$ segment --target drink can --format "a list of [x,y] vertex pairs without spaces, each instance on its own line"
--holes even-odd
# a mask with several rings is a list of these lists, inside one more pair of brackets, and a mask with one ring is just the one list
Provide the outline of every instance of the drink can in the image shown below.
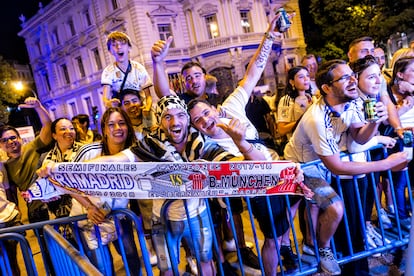
[[282,14],[281,15],[276,23],[276,25],[279,30],[279,32],[285,32],[290,28],[291,24],[290,20],[289,22],[289,18],[287,14],[287,13],[284,8],[280,8],[276,11],[276,15],[278,13]]
[[379,119],[376,113],[375,108],[377,101],[375,98],[369,98],[365,100],[364,105],[365,117],[366,121],[370,122],[374,122],[378,120]]

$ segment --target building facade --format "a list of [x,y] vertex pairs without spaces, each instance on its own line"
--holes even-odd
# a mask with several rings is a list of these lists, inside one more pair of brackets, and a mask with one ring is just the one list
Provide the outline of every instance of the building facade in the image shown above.
[[102,69],[114,61],[106,46],[106,37],[108,33],[117,30],[126,32],[133,41],[130,57],[144,65],[151,76],[152,74],[151,47],[154,42],[172,35],[175,39],[165,63],[171,86],[180,91],[179,73],[183,64],[191,60],[197,60],[206,68],[208,72],[218,78],[218,90],[223,93],[233,90],[245,72],[248,63],[258,46],[267,27],[268,18],[272,17],[276,9],[283,7],[289,12],[295,12],[292,27],[284,34],[285,38],[281,48],[275,45],[264,74],[258,85],[267,84],[275,90],[278,82],[284,82],[286,69],[299,63],[305,52],[305,47],[298,1],[246,0],[158,0],[54,0],[45,7],[41,7],[35,16],[22,22],[19,35],[25,39],[35,82],[39,97],[48,109],[53,118],[64,116],[71,117],[80,113],[92,114],[93,107],[97,106],[102,115],[103,110],[102,91],[100,80]]

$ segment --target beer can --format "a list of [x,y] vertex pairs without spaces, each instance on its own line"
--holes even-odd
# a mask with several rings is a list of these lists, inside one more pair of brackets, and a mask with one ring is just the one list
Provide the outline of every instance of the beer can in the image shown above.
[[365,100],[364,105],[364,109],[365,117],[366,121],[370,122],[374,122],[378,120],[379,119],[376,113],[375,108],[377,101],[375,98],[369,98]]
[[280,8],[276,11],[276,15],[278,13],[282,14],[281,15],[276,23],[277,29],[278,27],[279,32],[285,32],[290,28],[291,24],[291,23],[287,14],[287,13],[284,8]]

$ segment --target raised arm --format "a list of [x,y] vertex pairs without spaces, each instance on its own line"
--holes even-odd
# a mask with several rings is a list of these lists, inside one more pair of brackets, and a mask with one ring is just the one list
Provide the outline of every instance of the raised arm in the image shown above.
[[372,172],[386,171],[386,170],[397,167],[402,168],[406,166],[407,162],[407,153],[403,152],[397,152],[386,157],[388,158],[377,161],[364,162],[348,161],[342,161],[339,153],[329,156],[319,156],[322,161],[329,171],[336,175],[355,175],[364,174]]
[[268,28],[257,50],[251,59],[245,74],[243,78],[240,82],[240,84],[248,94],[249,98],[261,75],[263,72],[266,65],[268,59],[272,50],[272,46],[274,42],[280,44],[282,36],[277,30],[276,23],[280,16],[280,14],[277,14],[268,25]]
[[169,82],[165,72],[164,59],[168,52],[170,45],[173,40],[173,37],[168,37],[167,41],[161,40],[157,40],[152,47],[151,51],[151,55],[153,63],[153,78],[154,88],[157,95],[160,98],[167,95],[171,95],[171,92],[169,88]]
[[19,107],[22,108],[34,108],[37,113],[40,119],[42,126],[41,130],[40,131],[39,136],[41,140],[45,145],[50,143],[52,141],[51,124],[52,122],[48,112],[47,111],[38,99],[34,97],[29,97],[25,99],[24,104],[20,104]]

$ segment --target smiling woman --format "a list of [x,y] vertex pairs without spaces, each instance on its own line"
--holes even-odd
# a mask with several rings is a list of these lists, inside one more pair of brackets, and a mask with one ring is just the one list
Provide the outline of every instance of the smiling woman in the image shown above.
[[[82,144],[75,141],[75,137],[76,135],[74,127],[72,123],[69,119],[65,118],[58,118],[52,122],[51,128],[53,141],[52,145],[52,149],[47,153],[43,161],[43,165],[51,161],[56,162],[71,162]],[[64,195],[57,199],[47,203],[49,209],[57,218],[62,217],[66,217],[69,215],[72,204],[70,195]]]

